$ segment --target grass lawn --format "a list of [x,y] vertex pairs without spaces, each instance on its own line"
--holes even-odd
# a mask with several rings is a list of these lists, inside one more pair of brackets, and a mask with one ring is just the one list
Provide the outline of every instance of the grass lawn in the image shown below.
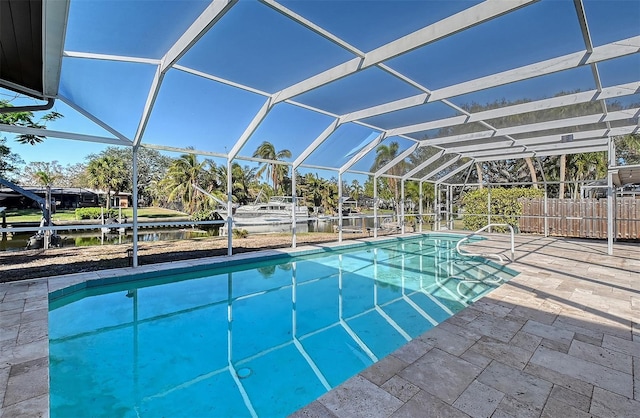
[[[15,222],[39,222],[42,217],[42,212],[37,209],[7,209],[6,214],[8,223]],[[138,209],[138,214],[139,218],[147,218],[151,219],[158,218],[168,218],[189,216],[184,213],[168,209],[153,207],[143,208]],[[76,220],[75,209],[58,209],[52,218],[53,222],[60,221],[71,221]],[[133,215],[133,208],[122,209],[122,215],[131,218]]]

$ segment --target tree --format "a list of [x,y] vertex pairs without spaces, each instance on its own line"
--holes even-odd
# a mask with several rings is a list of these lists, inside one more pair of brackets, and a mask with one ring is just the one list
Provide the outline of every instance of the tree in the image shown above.
[[58,184],[58,181],[64,177],[64,168],[56,160],[49,162],[33,162],[24,168],[23,175],[22,174],[23,180],[20,182],[25,185],[30,185],[41,184],[45,185],[54,183]]
[[[156,150],[140,147],[137,152],[138,162],[137,180],[138,192],[138,200],[147,205],[151,204],[156,193],[152,189],[156,185],[164,178],[171,163],[171,158],[163,155]],[[132,192],[133,166],[133,150],[129,147],[108,147],[98,154],[90,154],[87,158],[90,160],[106,157],[114,158],[123,161],[126,172],[125,176],[130,180],[128,188],[121,191]]]
[[88,184],[87,175],[87,165],[82,163],[76,163],[74,164],[69,164],[64,167],[63,176],[59,183],[62,187],[83,187]]
[[[63,115],[57,112],[53,111],[41,117],[38,121],[34,121],[34,116],[32,112],[20,112],[0,113],[0,123],[17,126],[40,129],[46,129],[46,123],[63,117]],[[18,134],[16,137],[16,141],[20,143],[34,145],[42,142],[46,137],[42,135],[26,134]],[[0,108],[14,107],[10,103],[5,100],[0,100]]]
[[320,207],[326,212],[333,213],[338,205],[338,192],[337,181],[336,179],[328,180],[321,178],[316,174],[308,173],[307,174],[299,178],[299,192],[309,206]]
[[110,201],[112,191],[116,196],[122,191],[130,187],[130,177],[127,176],[127,168],[124,161],[115,157],[106,156],[90,160],[87,166],[87,180],[90,186],[107,192],[106,204],[106,208],[110,209]]
[[38,178],[38,182],[44,186],[50,186],[54,183],[56,178],[55,176],[43,171],[40,171],[35,174]]
[[208,203],[210,199],[204,199],[194,186],[195,185],[202,187],[201,185],[205,176],[206,167],[213,162],[206,160],[200,162],[195,154],[183,154],[178,158],[173,160],[164,179],[160,181],[160,187],[167,196],[168,201],[179,201],[186,212],[192,214],[202,209]]
[[[372,171],[376,171],[390,162],[397,157],[399,146],[398,142],[393,141],[388,145],[379,145],[376,149],[376,157],[371,168]],[[399,200],[399,196],[398,179],[394,177],[384,178],[384,180],[393,191],[394,201],[394,209],[398,212],[397,207]],[[390,168],[389,173],[393,176],[398,176],[402,174],[404,170],[404,163],[402,161]]]
[[[255,199],[258,193],[258,186],[256,178],[256,168],[252,168],[248,166],[244,166],[244,168],[239,164],[234,162],[232,165],[232,195],[239,204],[244,205]],[[217,169],[217,175],[221,188],[227,188],[227,166],[219,166]],[[222,196],[221,192],[221,198],[226,201],[226,196]]]
[[586,153],[574,154],[570,156],[571,178],[575,181],[572,198],[577,199],[579,191],[579,182],[589,179],[597,180],[598,179],[605,178],[608,169],[607,152],[593,152],[591,153]]
[[[271,162],[264,162],[255,174],[260,177],[264,174],[268,178],[272,180],[273,189],[276,194],[278,193],[288,172],[288,166]],[[267,141],[264,141],[256,150],[253,155],[253,157],[274,161],[279,161],[292,156],[291,151],[287,149],[276,151],[274,145]]]
[[640,134],[630,134],[615,138],[616,152],[616,163],[619,165],[633,165],[640,164]]
[[354,199],[356,203],[356,207],[357,209],[358,202],[364,191],[364,189],[359,183],[357,179],[353,179],[349,191],[350,197]]
[[0,177],[4,178],[10,181],[15,181],[16,179],[12,177],[19,172],[19,165],[23,164],[24,162],[18,154],[11,152],[10,148],[6,144],[6,138],[0,138]]
[[[46,122],[59,119],[62,115],[56,112],[50,112],[41,117],[39,122],[33,122],[33,113],[29,112],[11,112],[7,113],[0,113],[0,124],[46,129]],[[24,164],[24,162],[19,155],[12,152],[6,144],[6,138],[0,138],[0,176],[9,180],[17,180],[11,176],[18,173],[19,165]],[[43,141],[45,137],[41,135],[23,134],[16,135],[16,141],[23,143],[34,145]],[[7,100],[0,100],[0,108],[14,107]]]

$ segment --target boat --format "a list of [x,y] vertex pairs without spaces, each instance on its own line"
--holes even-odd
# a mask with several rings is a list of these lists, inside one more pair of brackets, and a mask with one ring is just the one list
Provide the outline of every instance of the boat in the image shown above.
[[[103,226],[101,227],[101,231],[106,234],[124,233],[126,228],[120,227],[119,228],[120,222],[118,219],[113,218],[107,218],[104,222]],[[126,217],[124,221],[126,224]]]
[[[273,196],[268,201],[261,203],[257,201],[249,205],[239,206],[235,211],[233,215],[233,222],[235,227],[239,227],[251,225],[263,225],[292,223],[293,198],[289,196]],[[305,223],[309,221],[309,211],[307,206],[296,206],[295,218],[297,223]]]

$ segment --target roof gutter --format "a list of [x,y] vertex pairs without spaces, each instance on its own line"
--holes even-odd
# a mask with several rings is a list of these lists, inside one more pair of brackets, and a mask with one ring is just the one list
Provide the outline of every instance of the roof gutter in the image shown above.
[[16,106],[4,107],[0,107],[0,114],[9,113],[14,113],[32,111],[38,111],[49,110],[54,106],[55,100],[54,98],[48,98],[46,104],[40,105]]

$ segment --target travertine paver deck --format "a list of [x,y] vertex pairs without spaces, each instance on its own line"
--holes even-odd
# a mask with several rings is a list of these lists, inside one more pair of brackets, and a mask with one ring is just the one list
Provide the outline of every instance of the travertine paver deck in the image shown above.
[[[606,255],[606,242],[569,240],[528,236],[517,236],[516,261],[510,266],[522,273],[489,295],[398,350],[296,413],[295,417],[417,417],[490,417],[588,417],[640,417],[640,245],[615,244],[615,256]],[[128,268],[0,285],[0,418],[49,416],[47,302],[48,292],[81,282],[128,273]],[[493,235],[491,239],[474,245],[507,253],[507,236]],[[212,260],[195,260],[170,265],[210,264]],[[144,266],[136,271],[161,269],[167,266]],[[257,256],[241,253],[240,258]]]
[[[607,256],[605,242],[518,236],[516,240],[516,262],[510,266],[522,273],[473,305],[449,319],[296,413],[294,417],[542,417],[640,417],[640,245],[615,244],[615,256]],[[495,235],[491,239],[474,245],[486,253],[491,249],[507,256],[508,237]],[[385,408],[379,407],[380,399],[384,399]]]

